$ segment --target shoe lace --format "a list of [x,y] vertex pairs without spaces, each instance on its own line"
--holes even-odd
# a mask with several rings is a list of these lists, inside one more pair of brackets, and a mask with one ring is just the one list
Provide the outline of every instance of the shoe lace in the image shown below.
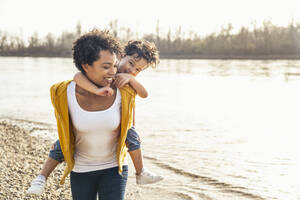
[[43,186],[45,184],[45,180],[44,180],[41,178],[37,178],[33,181],[32,185],[41,186]]
[[156,175],[148,171],[144,171],[144,174],[149,177],[154,178]]

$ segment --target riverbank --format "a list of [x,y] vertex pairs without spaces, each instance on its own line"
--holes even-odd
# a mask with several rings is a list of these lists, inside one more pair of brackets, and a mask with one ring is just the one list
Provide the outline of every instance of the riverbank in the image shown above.
[[[53,134],[55,130],[55,128],[43,123],[37,123],[19,120],[4,119],[0,121],[0,135],[1,139],[0,146],[0,170],[1,168],[0,179],[1,184],[0,189],[0,199],[10,200],[23,199],[27,200],[32,199],[49,199],[54,200],[58,199],[65,200],[71,199],[71,193],[69,181],[69,177],[64,185],[60,185],[59,181],[64,169],[64,164],[60,165],[50,176],[47,181],[47,186],[45,192],[41,196],[29,195],[26,192],[31,182],[39,172],[47,155],[50,147],[54,140]],[[162,198],[167,199],[179,199],[176,195],[153,187],[144,186],[140,187],[135,184],[135,178],[133,174],[134,170],[130,164],[129,169],[130,171],[125,200],[148,200],[146,199],[157,200]]]
[[214,60],[298,60],[300,59],[300,55],[161,55],[160,58],[163,59],[195,59]]
[[[183,54],[177,55],[163,55],[164,54],[160,55],[161,60],[162,59],[193,59],[214,60],[300,60],[300,55],[181,55]],[[41,58],[71,58],[71,56],[50,55],[0,55],[0,57],[22,57]]]

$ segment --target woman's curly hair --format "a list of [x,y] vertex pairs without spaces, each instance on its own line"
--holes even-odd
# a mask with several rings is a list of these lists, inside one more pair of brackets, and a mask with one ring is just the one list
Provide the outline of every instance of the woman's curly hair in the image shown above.
[[160,61],[159,58],[159,52],[155,44],[154,43],[143,40],[138,40],[134,41],[132,40],[128,42],[128,43],[125,47],[125,57],[126,55],[130,56],[134,56],[136,53],[136,59],[139,59],[144,58],[151,67],[154,68],[158,65]]
[[77,69],[81,71],[84,75],[86,73],[85,72],[82,67],[83,63],[84,64],[92,65],[94,61],[98,60],[100,58],[99,56],[99,52],[103,50],[107,50],[111,52],[111,53],[115,53],[118,57],[122,55],[122,47],[118,39],[111,34],[110,34],[108,30],[104,30],[94,29],[93,30],[83,35],[74,42],[72,47],[73,61]]

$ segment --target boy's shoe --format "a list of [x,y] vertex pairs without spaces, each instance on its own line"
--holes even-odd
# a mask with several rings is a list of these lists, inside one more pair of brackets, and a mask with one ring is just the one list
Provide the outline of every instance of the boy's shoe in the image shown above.
[[136,183],[140,185],[149,184],[155,183],[160,181],[163,180],[163,177],[152,173],[149,171],[145,169],[143,169],[141,173],[142,174],[137,175],[136,173]]
[[39,195],[43,193],[45,188],[46,183],[46,179],[45,176],[41,175],[37,176],[32,182],[30,187],[27,191],[27,193],[32,194],[34,194]]

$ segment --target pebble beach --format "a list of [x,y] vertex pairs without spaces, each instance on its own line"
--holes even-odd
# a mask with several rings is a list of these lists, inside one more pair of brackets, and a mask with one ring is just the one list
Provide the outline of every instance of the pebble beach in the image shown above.
[[[55,131],[55,128],[45,124],[20,120],[4,119],[0,120],[0,135],[1,139],[0,150],[0,167],[1,171],[0,176],[0,199],[4,200],[67,200],[72,199],[70,186],[68,177],[64,185],[60,185],[59,181],[64,169],[64,164],[59,165],[50,176],[47,181],[46,191],[41,196],[30,195],[26,192],[29,187],[32,180],[34,179],[41,169],[44,162],[47,157],[50,148],[55,139],[46,133]],[[137,186],[135,183],[135,178],[133,173],[130,173],[126,191],[126,200],[151,199],[161,199],[162,196],[168,199],[177,199],[177,197],[160,190],[159,192],[154,188],[143,186]],[[131,164],[130,167],[131,172],[133,171]],[[45,136],[40,135],[44,132],[45,132]]]

